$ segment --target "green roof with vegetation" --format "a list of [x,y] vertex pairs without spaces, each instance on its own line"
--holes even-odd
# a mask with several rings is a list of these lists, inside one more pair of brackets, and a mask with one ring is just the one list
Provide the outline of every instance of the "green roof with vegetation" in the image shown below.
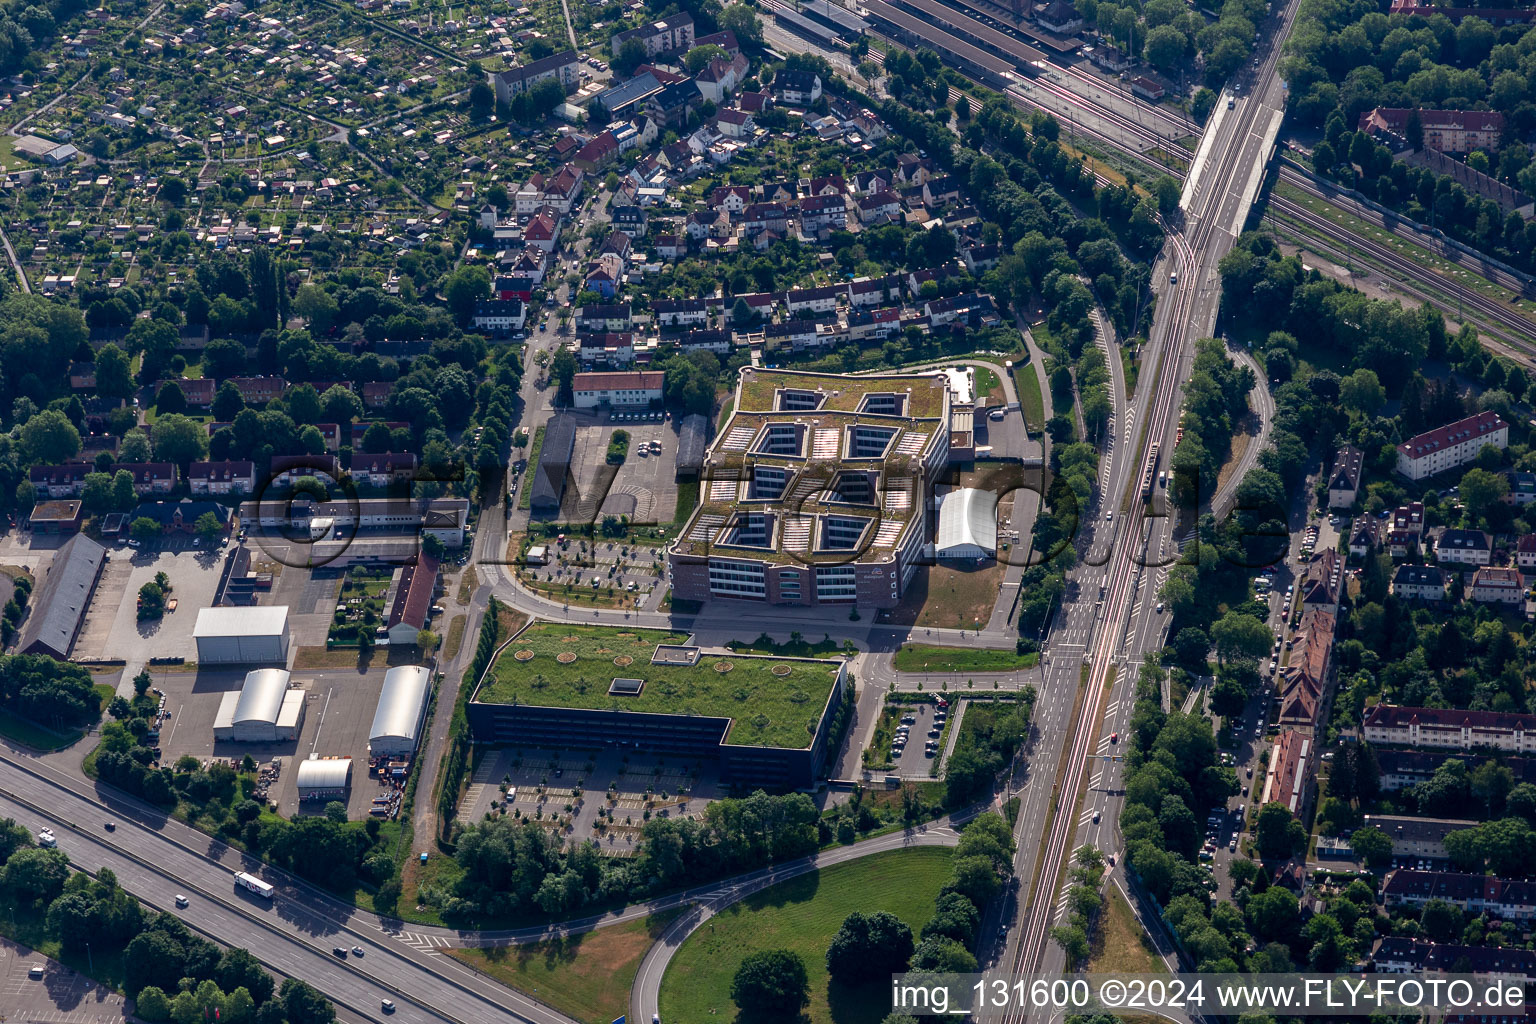
[[800,390],[822,390],[827,394],[822,410],[836,412],[856,412],[865,394],[886,393],[910,394],[910,402],[904,416],[891,418],[937,418],[943,414],[947,383],[936,373],[886,373],[857,376],[790,371],[770,371],[747,367],[741,376],[739,412],[764,412],[774,410],[776,392],[781,389]]
[[[695,665],[650,663],[657,644],[685,644],[688,635],[668,631],[534,622],[498,656],[475,698],[479,702],[731,718],[725,743],[802,749],[810,745],[838,671],[837,663],[825,660],[702,654]],[[633,696],[610,696],[609,687],[614,678],[643,679],[642,692]]]

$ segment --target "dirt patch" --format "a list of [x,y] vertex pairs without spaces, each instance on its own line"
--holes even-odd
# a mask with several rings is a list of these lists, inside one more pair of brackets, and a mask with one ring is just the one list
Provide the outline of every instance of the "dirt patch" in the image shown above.
[[613,662],[617,667],[626,667],[632,664],[634,660],[632,657],[625,655],[614,657]]
[[522,662],[530,661],[535,656],[533,651],[525,649],[515,651],[514,656],[515,660]]
[[564,664],[570,664],[577,660],[577,655],[572,652],[561,652],[556,657],[557,662]]

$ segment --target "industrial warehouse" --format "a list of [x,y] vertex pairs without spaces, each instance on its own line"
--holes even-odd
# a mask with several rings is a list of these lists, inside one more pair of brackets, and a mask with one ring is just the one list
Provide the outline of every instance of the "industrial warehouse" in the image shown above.
[[247,743],[268,743],[297,739],[304,723],[306,692],[302,689],[290,687],[291,675],[283,669],[268,668],[254,670],[247,674],[241,690],[223,694],[214,727],[214,736],[217,741]]
[[212,665],[257,664],[286,664],[291,639],[288,618],[289,608],[285,606],[228,607],[202,608],[198,614],[194,633],[199,664]]
[[852,689],[846,660],[706,654],[683,634],[534,621],[513,639],[485,674],[466,711],[477,742],[564,748],[620,748],[648,755],[679,755],[717,763],[723,780],[784,789],[811,787],[823,769],[835,714]]

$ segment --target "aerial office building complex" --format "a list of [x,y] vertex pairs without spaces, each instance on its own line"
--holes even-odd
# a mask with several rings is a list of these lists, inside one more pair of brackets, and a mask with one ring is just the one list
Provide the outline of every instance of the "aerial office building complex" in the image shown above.
[[885,609],[900,603],[928,544],[928,493],[951,457],[951,390],[942,373],[854,377],[743,368],[731,417],[710,446],[702,469],[700,502],[678,538],[668,547],[668,564],[676,599],[698,601],[723,598],[792,605],[853,605]]

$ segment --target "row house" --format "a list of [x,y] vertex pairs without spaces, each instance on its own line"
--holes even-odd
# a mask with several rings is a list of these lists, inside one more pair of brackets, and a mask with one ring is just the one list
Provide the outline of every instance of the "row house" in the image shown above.
[[613,367],[624,367],[633,363],[635,358],[634,337],[631,332],[580,333],[577,338],[578,358],[583,365],[590,366],[600,362]]
[[558,245],[561,229],[560,219],[551,208],[544,208],[532,218],[523,230],[523,238],[525,245],[551,253]]
[[1291,730],[1283,730],[1278,736],[1271,751],[1264,782],[1261,804],[1280,803],[1294,816],[1300,818],[1304,815],[1314,742],[1313,737]]
[[1366,710],[1361,732],[1367,742],[1421,748],[1470,750],[1489,749],[1523,754],[1536,753],[1536,717],[1522,714],[1474,710],[1448,709],[1377,704]]
[[674,341],[681,352],[708,351],[722,356],[730,353],[733,344],[730,332],[722,330],[692,330],[678,336]]
[[[1536,918],[1536,880],[1508,879],[1485,874],[1400,869],[1388,872],[1382,883],[1383,905],[1392,908],[1410,907],[1419,908],[1431,900],[1441,900],[1474,914],[1486,914],[1499,919],[1524,922]],[[1462,827],[1470,827],[1473,823],[1467,822]]]
[[[361,385],[360,393],[365,409],[381,409],[389,404],[393,388],[392,384],[388,382],[366,382]],[[477,309],[481,306],[477,302]]]
[[317,455],[306,455],[295,455],[275,456],[270,460],[269,469],[272,485],[276,487],[290,486],[301,477],[308,476],[327,478],[331,481],[339,481],[342,476],[340,462],[337,456],[331,454]]
[[814,234],[824,229],[831,230],[840,230],[845,228],[847,223],[847,211],[845,197],[839,193],[834,195],[809,196],[799,201],[799,216],[802,234]]
[[650,304],[659,327],[666,328],[697,327],[705,325],[708,320],[709,306],[705,299],[701,298],[671,300],[655,300]]
[[774,232],[781,236],[787,231],[789,210],[782,202],[749,204],[741,213],[741,227],[743,234],[749,237],[765,232]]
[[1337,551],[1330,547],[1315,553],[1308,561],[1297,584],[1297,592],[1304,606],[1316,606],[1332,612],[1337,609],[1342,593],[1343,577],[1342,573],[1343,567]]
[[[472,317],[472,326],[477,330],[498,334],[504,334],[523,330],[527,316],[527,304],[519,299],[484,299],[477,301]],[[368,405],[368,398],[365,385],[364,403]]]
[[840,299],[846,295],[846,287],[833,285],[800,289],[790,289],[785,296],[786,308],[792,317],[805,313],[822,314],[836,311]]
[[1481,566],[1490,565],[1492,550],[1491,539],[1486,532],[1479,530],[1457,529],[1444,529],[1435,541],[1435,553],[1439,563]]
[[192,494],[202,496],[252,494],[255,489],[255,466],[253,462],[243,460],[193,461],[188,468],[186,479]]
[[1363,825],[1378,830],[1391,840],[1393,856],[1408,860],[1427,860],[1442,861],[1449,858],[1445,843],[1446,837],[1455,832],[1474,827],[1477,823],[1469,820],[1377,814],[1368,814],[1363,817]]
[[228,379],[237,389],[247,406],[262,406],[269,402],[282,398],[288,388],[288,382],[280,376],[258,376],[256,377],[233,377]]
[[899,275],[887,275],[877,278],[859,278],[850,282],[848,286],[849,304],[855,308],[878,307],[900,299],[902,283]]
[[889,191],[881,191],[864,196],[856,200],[857,217],[862,225],[869,226],[882,222],[888,219],[893,220],[900,218],[902,210],[900,198],[894,193]]
[[[1412,974],[1465,972],[1523,983],[1536,979],[1536,952],[1516,947],[1473,946],[1437,943],[1400,936],[1386,936],[1379,942],[1370,959],[1378,972]],[[1515,1024],[1525,1018],[1524,1012],[1507,1011],[1503,1013],[1480,1015],[1449,1015],[1447,1021],[1455,1020],[1457,1024]]]
[[205,408],[210,407],[216,394],[217,382],[210,378],[199,378],[195,379],[180,378],[173,380],[161,380],[156,387],[156,395],[168,385],[174,385],[182,392],[188,406],[192,408]]
[[369,486],[384,487],[392,483],[410,483],[416,478],[417,456],[411,453],[354,453],[349,471],[354,480]]
[[1402,558],[1411,557],[1417,553],[1422,542],[1426,524],[1423,502],[1411,502],[1394,510],[1389,520],[1386,543],[1389,554],[1394,558]]
[[846,319],[847,331],[850,341],[867,342],[882,342],[898,335],[902,331],[901,307],[885,307],[876,309],[850,309]]
[[[1372,751],[1378,766],[1381,789],[1387,792],[1395,792],[1429,780],[1439,768],[1449,760],[1444,754],[1384,748]],[[1530,783],[1536,786],[1536,759],[1520,758],[1500,758],[1496,763],[1511,771],[1515,784]],[[1482,759],[1464,759],[1469,772],[1490,761]]]
[[1336,630],[1335,616],[1331,612],[1312,607],[1304,615],[1294,639],[1290,660],[1276,673],[1281,698],[1278,721],[1282,727],[1294,728],[1311,734],[1317,727],[1326,693],[1331,652]]
[[175,488],[176,474],[174,464],[153,462],[147,463],[119,463],[113,462],[104,470],[98,470],[94,463],[72,463],[51,466],[43,465],[32,467],[29,471],[29,479],[38,495],[54,499],[80,497],[84,490],[86,475],[102,471],[114,479],[118,471],[127,471],[133,476],[135,493],[139,495],[154,494],[168,494]]
[[575,324],[577,332],[620,332],[630,330],[632,325],[632,312],[629,303],[624,304],[590,305],[579,307],[576,313]]

